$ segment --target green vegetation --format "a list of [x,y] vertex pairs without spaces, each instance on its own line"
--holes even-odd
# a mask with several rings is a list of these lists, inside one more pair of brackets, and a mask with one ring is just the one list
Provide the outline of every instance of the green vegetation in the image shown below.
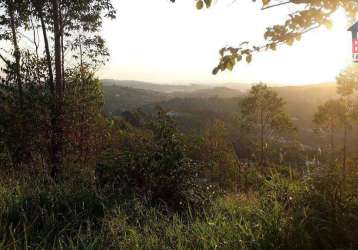
[[[211,89],[206,86],[165,86],[133,82],[141,90],[100,82],[95,75],[96,68],[107,60],[108,54],[104,41],[99,35],[104,18],[115,18],[115,12],[110,0],[60,1],[24,1],[0,0],[0,41],[12,52],[0,56],[4,66],[1,72],[0,91],[0,249],[358,249],[358,181],[357,154],[352,143],[356,135],[358,71],[356,67],[348,68],[337,77],[337,97],[331,100],[332,86],[328,86],[327,95],[318,87],[272,88],[262,84],[253,85],[248,93],[221,87]],[[320,26],[330,14],[319,18],[308,15],[301,27],[295,15],[286,25],[290,30],[268,31],[267,37],[270,42],[282,42],[281,38],[297,39],[297,29],[303,32],[317,22]],[[310,1],[308,12],[297,12],[301,16],[319,7],[318,13],[343,6],[349,13],[355,10],[344,3],[333,1]],[[235,63],[223,50],[219,70],[232,69]],[[34,50],[22,47],[22,32],[33,33]],[[229,48],[229,52],[235,54],[235,60],[239,61],[239,51],[250,63],[252,51]],[[197,9],[208,8],[213,4],[208,0],[197,0]],[[306,93],[304,98],[295,98],[299,91]],[[264,7],[271,2],[264,1]]]
[[179,212],[168,211],[165,207],[151,206],[137,198],[130,197],[117,199],[107,196],[82,182],[70,183],[50,187],[45,184],[28,179],[20,179],[12,175],[6,176],[9,183],[1,183],[1,211],[0,215],[1,247],[9,249],[157,249],[230,249],[355,249],[358,243],[356,238],[358,221],[357,214],[358,210],[356,193],[357,185],[357,172],[351,174],[344,184],[338,181],[339,177],[335,169],[328,172],[312,171],[308,174],[308,168],[304,180],[300,179],[295,171],[287,172],[272,172],[264,178],[259,178],[254,191],[238,194],[233,194],[213,199],[200,209],[194,209],[188,205]]
[[[275,135],[266,150],[266,163],[263,169],[259,158],[251,157],[252,153],[259,152],[261,148],[241,146],[261,129],[253,130],[248,137],[236,137],[237,131],[246,131],[246,119],[214,120],[207,125],[200,134],[182,133],[171,118],[161,109],[156,109],[156,114],[133,113],[115,121],[109,121],[98,115],[103,104],[98,91],[98,81],[90,81],[87,88],[69,95],[68,120],[73,122],[66,138],[67,165],[63,168],[61,181],[54,183],[50,178],[45,166],[40,167],[35,160],[31,168],[20,168],[9,161],[12,157],[5,153],[12,149],[4,146],[0,187],[0,246],[5,249],[163,249],[269,249],[355,249],[358,245],[356,237],[358,221],[358,173],[357,168],[350,164],[343,177],[342,164],[330,164],[331,157],[317,165],[294,164],[300,156],[299,148],[294,148],[294,159],[285,154],[284,164],[276,148],[280,147],[288,155],[288,150]],[[96,140],[96,131],[102,127],[108,135],[103,142]],[[85,112],[87,120],[76,120],[78,110]],[[254,97],[248,95],[240,103],[246,103]],[[79,92],[84,101],[76,104]],[[301,163],[309,155],[309,151],[302,156]],[[82,139],[81,129],[87,131]],[[342,157],[338,151],[334,157]],[[87,133],[95,137],[86,138]],[[77,84],[75,76],[72,85]]]

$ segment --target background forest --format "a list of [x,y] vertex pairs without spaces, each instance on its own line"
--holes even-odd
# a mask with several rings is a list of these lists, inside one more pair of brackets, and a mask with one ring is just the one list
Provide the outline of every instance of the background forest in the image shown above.
[[[263,83],[230,86],[194,85],[164,85],[132,81],[98,80],[96,70],[108,60],[109,54],[100,32],[104,19],[114,19],[117,13],[110,0],[52,1],[28,0],[24,1],[0,0],[0,57],[1,61],[0,86],[0,249],[358,249],[358,197],[357,138],[358,108],[357,104],[358,68],[352,64],[338,75],[335,83],[286,87],[271,87]],[[268,45],[261,48],[225,48],[220,51],[220,61],[213,73],[232,69],[241,59],[250,64],[254,52],[262,49],[275,50],[277,44],[294,42],[314,24],[327,25],[330,12],[342,7],[350,15],[358,9],[356,1],[329,1],[302,1],[309,9],[290,18],[283,27],[268,28],[266,38]],[[197,0],[195,5],[199,9],[211,7],[212,1]],[[271,1],[263,1],[264,8],[269,6]]]

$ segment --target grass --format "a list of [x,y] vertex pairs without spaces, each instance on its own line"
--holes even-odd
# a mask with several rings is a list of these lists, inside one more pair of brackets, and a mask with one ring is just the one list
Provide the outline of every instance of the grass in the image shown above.
[[344,196],[334,197],[330,190],[323,191],[325,179],[320,177],[318,184],[314,181],[307,182],[296,180],[277,174],[273,174],[262,183],[260,190],[243,194],[231,194],[218,198],[205,208],[193,210],[189,207],[180,213],[166,211],[157,207],[147,206],[138,199],[130,198],[123,200],[109,200],[90,185],[76,183],[72,185],[50,185],[26,179],[7,179],[0,184],[0,249],[357,249],[358,221],[358,203],[352,187],[345,187]]

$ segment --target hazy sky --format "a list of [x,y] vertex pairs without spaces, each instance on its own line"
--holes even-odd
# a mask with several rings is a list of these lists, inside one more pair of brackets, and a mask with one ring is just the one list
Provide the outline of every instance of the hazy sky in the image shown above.
[[266,52],[255,55],[251,64],[241,63],[233,72],[221,73],[215,76],[211,75],[211,71],[218,61],[218,51],[222,46],[235,45],[243,41],[250,41],[257,44],[263,44],[263,32],[268,25],[283,22],[291,8],[287,6],[261,11],[260,1],[254,3],[250,0],[242,0],[238,1],[228,0],[215,1],[211,9],[200,11],[196,10],[194,0],[178,0],[174,5],[168,0],[113,0],[118,12],[116,21],[105,21],[103,35],[107,41],[111,54],[111,61],[99,71],[100,78],[105,78],[148,81],[164,83],[227,83],[246,82],[250,83],[260,81],[271,83],[298,84],[316,83],[334,80],[338,72],[351,61],[351,39],[344,16],[341,12],[335,16],[335,24],[332,30],[322,28],[307,35],[298,43],[291,47],[282,47],[275,52]]

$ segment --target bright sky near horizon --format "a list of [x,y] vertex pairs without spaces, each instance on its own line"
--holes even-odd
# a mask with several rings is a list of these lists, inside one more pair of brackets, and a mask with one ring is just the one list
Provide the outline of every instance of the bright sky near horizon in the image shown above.
[[283,22],[292,7],[284,6],[263,11],[259,2],[254,3],[250,0],[242,0],[238,1],[228,0],[215,1],[211,9],[197,11],[194,0],[179,0],[174,4],[167,0],[113,0],[118,12],[117,19],[113,21],[105,21],[103,35],[107,42],[111,55],[110,62],[99,71],[100,78],[127,80],[137,80],[171,84],[186,83],[202,83],[206,84],[263,82],[277,84],[307,84],[334,81],[336,76],[345,66],[351,62],[351,36],[347,30],[347,23],[342,12],[335,14],[333,28],[329,30],[322,28],[305,35],[300,42],[296,43],[291,47],[285,45],[274,52],[265,52],[254,55],[252,64],[241,63],[231,72],[220,73],[214,76],[210,73],[219,60],[218,51],[222,46],[235,45],[247,40],[255,44],[263,44],[263,32],[267,26]]

